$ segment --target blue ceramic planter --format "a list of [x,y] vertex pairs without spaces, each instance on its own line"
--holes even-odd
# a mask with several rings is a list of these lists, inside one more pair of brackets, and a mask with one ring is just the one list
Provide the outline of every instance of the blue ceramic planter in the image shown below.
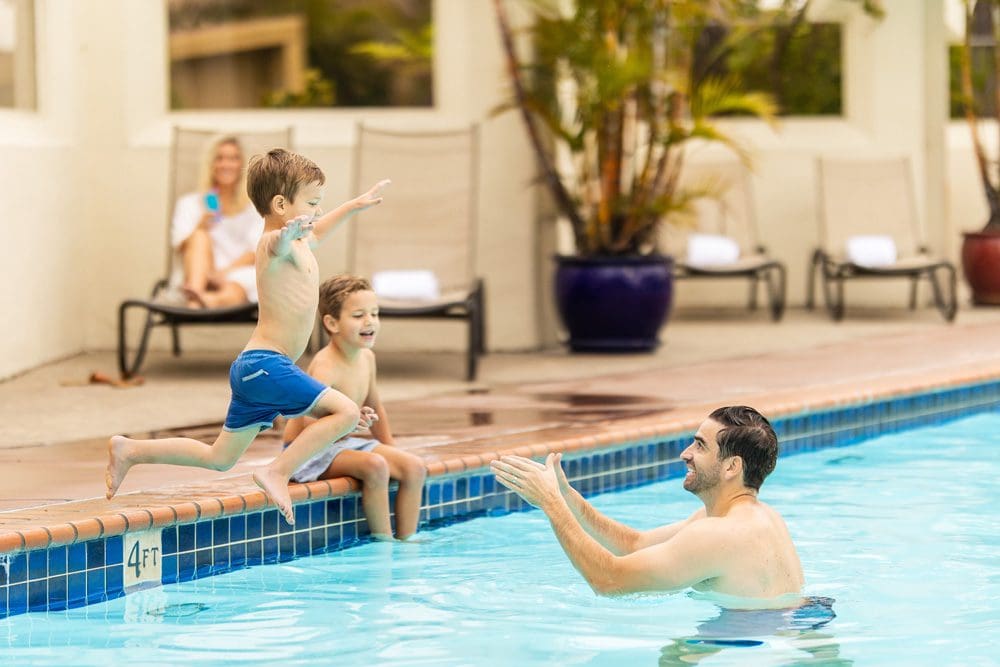
[[653,254],[652,256],[592,257],[556,256],[557,268],[555,286],[557,306],[563,323],[569,334],[568,346],[575,351],[636,352],[651,351],[659,345],[658,333],[669,313],[673,291],[672,258]]

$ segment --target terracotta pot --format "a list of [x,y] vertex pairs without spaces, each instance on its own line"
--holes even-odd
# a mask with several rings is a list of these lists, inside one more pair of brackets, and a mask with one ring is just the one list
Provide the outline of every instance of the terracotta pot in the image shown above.
[[974,232],[965,234],[962,249],[962,260],[964,275],[973,292],[973,303],[977,305],[1000,305],[1000,232]]

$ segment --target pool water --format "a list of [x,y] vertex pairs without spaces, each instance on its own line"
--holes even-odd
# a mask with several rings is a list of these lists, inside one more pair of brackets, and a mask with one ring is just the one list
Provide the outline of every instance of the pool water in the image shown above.
[[[1000,525],[995,512],[1000,471],[1000,414],[984,414],[938,426],[880,437],[861,444],[783,458],[762,489],[762,498],[784,513],[806,570],[806,593],[819,601],[799,622],[748,612],[725,612],[710,601],[686,593],[608,599],[595,596],[563,555],[543,515],[537,511],[476,519],[422,533],[418,544],[368,543],[348,550],[145,591],[102,604],[65,611],[19,615],[0,621],[0,663],[43,665],[399,664],[404,665],[651,665],[1000,665]],[[636,527],[647,528],[682,518],[698,508],[698,501],[673,480],[591,499],[600,510]],[[832,613],[821,599],[832,599]]]

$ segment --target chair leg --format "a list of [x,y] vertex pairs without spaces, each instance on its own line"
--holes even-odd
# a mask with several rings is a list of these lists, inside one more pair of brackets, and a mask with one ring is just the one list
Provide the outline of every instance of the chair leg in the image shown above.
[[756,272],[750,276],[749,282],[748,309],[751,311],[756,311],[758,304],[758,282],[760,277]]
[[776,262],[768,271],[766,279],[766,285],[768,290],[772,320],[776,322],[781,320],[785,308],[787,283],[785,266]]
[[[916,310],[918,299],[918,292],[919,274],[918,274],[911,277],[910,281],[911,281],[910,297],[909,304],[910,310]],[[933,283],[933,278],[931,278],[931,279]]]
[[172,348],[172,353],[174,357],[179,357],[181,354],[179,327],[176,323],[171,324]]
[[[946,321],[951,322],[954,320],[957,312],[957,285],[956,272],[953,266],[947,265],[932,269],[928,272],[928,276],[931,283],[935,304],[938,309]],[[939,282],[937,272],[937,268],[943,269],[947,275],[948,285],[948,296],[946,297]]]
[[480,346],[479,335],[479,313],[475,299],[470,299],[469,306],[469,312],[468,337],[466,361],[466,381],[475,381],[477,373],[478,350]]
[[808,310],[813,310],[815,306],[815,292],[816,274],[821,264],[821,251],[817,249],[814,252],[811,259],[811,263],[807,277],[807,289],[805,305]]
[[127,340],[128,340],[126,323],[128,310],[131,306],[142,307],[141,304],[133,304],[125,301],[119,306],[118,327],[118,362],[119,370],[123,378],[130,378],[138,372],[145,358],[148,346],[150,333],[153,326],[153,313],[147,309],[144,325],[134,357],[130,362],[128,358]]

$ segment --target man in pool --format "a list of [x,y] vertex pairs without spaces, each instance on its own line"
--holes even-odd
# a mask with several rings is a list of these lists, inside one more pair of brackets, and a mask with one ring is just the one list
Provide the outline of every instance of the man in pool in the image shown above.
[[691,444],[680,454],[687,467],[683,487],[697,496],[705,505],[685,520],[644,531],[635,530],[601,514],[570,486],[560,464],[561,454],[549,454],[544,465],[523,457],[505,456],[490,465],[500,483],[545,512],[564,551],[595,592],[604,595],[677,590],[690,587],[724,597],[723,607],[797,607],[804,578],[799,558],[784,521],[777,512],[757,499],[762,481],[775,469],[778,452],[778,440],[768,420],[750,406],[719,407],[701,424]]

